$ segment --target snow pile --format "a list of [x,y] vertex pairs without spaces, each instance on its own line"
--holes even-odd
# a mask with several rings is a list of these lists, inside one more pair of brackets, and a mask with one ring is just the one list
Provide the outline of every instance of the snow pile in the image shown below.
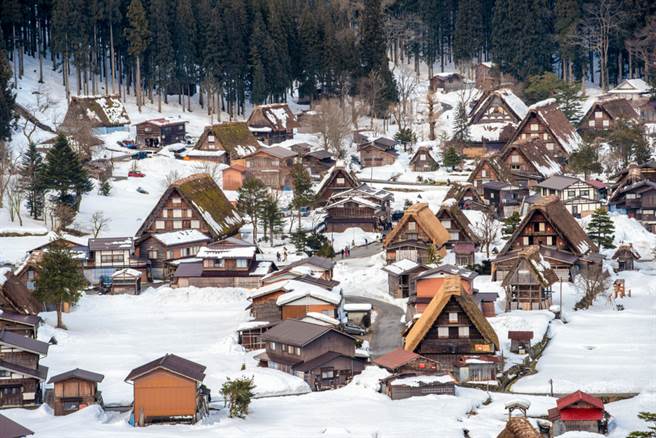
[[374,232],[366,232],[358,227],[351,227],[340,233],[336,232],[326,233],[323,234],[331,241],[334,251],[338,252],[348,246],[352,249],[355,247],[365,245],[365,240],[368,245],[380,240],[380,233]]
[[455,382],[452,376],[448,374],[442,375],[421,375],[409,377],[394,379],[391,383],[392,386],[401,386],[418,387],[424,385],[429,385],[433,383],[446,383]]

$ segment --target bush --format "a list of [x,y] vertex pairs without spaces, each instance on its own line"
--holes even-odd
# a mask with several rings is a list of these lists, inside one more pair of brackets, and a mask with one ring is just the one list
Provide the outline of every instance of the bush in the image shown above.
[[227,380],[222,386],[221,393],[224,398],[224,403],[229,409],[229,417],[233,418],[234,417],[244,418],[248,413],[249,406],[254,395],[253,391],[255,387],[253,381],[253,377],[249,378],[244,377],[233,380],[229,378]]

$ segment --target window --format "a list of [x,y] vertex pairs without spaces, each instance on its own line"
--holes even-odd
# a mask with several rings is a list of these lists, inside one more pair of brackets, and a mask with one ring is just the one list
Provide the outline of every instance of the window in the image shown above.
[[269,346],[271,350],[275,350],[276,348],[276,343],[274,342],[270,342]]
[[182,216],[182,209],[174,209],[173,212],[173,217],[176,218],[181,218]]
[[162,218],[167,218],[168,216],[168,210],[164,209],[162,209]]
[[181,203],[181,198],[177,197],[173,197],[172,199],[172,203],[177,204]]
[[574,190],[568,190],[567,193],[568,197],[575,197],[576,195],[576,191]]
[[340,177],[336,178],[336,183],[340,185],[343,185],[345,183],[345,179],[343,177]]
[[449,334],[449,328],[447,327],[438,327],[438,337],[441,338],[448,338]]
[[214,267],[219,267],[223,268],[225,266],[225,262],[224,259],[215,259],[214,262]]
[[539,129],[539,125],[536,123],[531,123],[530,127],[531,131],[538,131]]
[[293,346],[289,345],[287,347],[287,352],[290,354],[294,354],[294,350],[295,351]]
[[530,245],[530,241],[529,236],[523,236],[523,237],[522,241],[524,246],[526,246]]
[[419,155],[419,160],[424,161],[426,160],[426,154],[423,154],[423,153]]
[[458,330],[458,336],[461,338],[468,338],[469,336],[469,327],[459,327]]
[[79,402],[77,401],[64,401],[63,403],[63,407],[64,411],[77,411],[79,408]]
[[547,133],[543,133],[543,139],[545,140],[549,140],[549,134]]
[[483,177],[487,177],[487,172],[484,168],[481,172],[481,176]]
[[248,265],[248,260],[246,259],[238,259],[237,258],[236,263],[237,268],[246,268]]
[[322,369],[321,372],[321,378],[324,379],[333,379],[334,377],[334,371],[332,368],[328,368],[326,369]]
[[208,141],[208,143],[214,143],[215,141],[215,136],[213,134],[209,134],[207,139]]
[[161,230],[165,229],[165,221],[159,220],[155,222],[155,227],[157,230]]
[[589,197],[590,195],[589,190],[581,190],[580,192],[580,196],[583,197]]
[[186,209],[184,210],[186,218],[190,218],[192,217],[192,213],[191,209]]
[[182,229],[182,221],[174,221],[173,224],[173,228],[176,229]]
[[453,241],[456,241],[460,239],[460,236],[458,231],[453,231],[455,232],[449,232],[449,239]]
[[171,259],[174,258],[174,254],[173,250],[167,250],[167,259]]
[[271,160],[271,165],[274,167],[279,167],[279,160]]
[[595,114],[595,118],[602,118],[603,116],[603,112],[601,111],[596,111]]
[[0,370],[0,377],[9,377],[11,374],[11,372],[7,370]]
[[514,163],[520,163],[520,156],[516,154],[513,154],[511,157],[511,162]]
[[441,220],[442,225],[446,228],[450,228],[451,227],[451,223],[450,219],[445,219]]
[[251,167],[251,161],[246,161],[246,167],[249,168]]
[[547,236],[546,241],[547,246],[553,246],[553,236]]
[[200,221],[198,220],[191,220],[191,228],[197,229],[200,228]]
[[159,257],[159,251],[155,250],[149,250],[148,253],[148,258],[151,259],[158,259]]
[[548,151],[549,150],[553,150],[554,148],[554,143],[546,143],[546,145],[545,145]]
[[545,230],[545,223],[541,222],[538,224],[538,228],[539,232],[544,232]]
[[527,137],[527,136],[524,132],[521,136],[521,137],[524,141]]
[[595,121],[593,120],[589,120],[588,125],[590,127],[595,127]]
[[295,347],[295,353],[298,357],[299,356],[301,355],[301,351],[300,347]]
[[414,232],[415,230],[416,232],[416,223],[411,221],[410,221],[407,223],[408,227],[408,231]]
[[603,120],[603,127],[609,127],[610,123],[610,121],[608,120]]
[[449,322],[452,323],[457,323],[458,321],[458,313],[456,312],[449,312]]

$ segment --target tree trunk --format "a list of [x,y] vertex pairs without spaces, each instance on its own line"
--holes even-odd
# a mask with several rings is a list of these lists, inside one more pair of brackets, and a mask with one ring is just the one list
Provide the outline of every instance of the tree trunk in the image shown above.
[[40,34],[42,31],[41,26],[39,29],[39,34],[37,38],[37,48],[39,59],[39,78],[38,83],[43,83],[43,52],[41,36]]
[[162,111],[162,92],[161,87],[158,87],[158,112],[161,113]]
[[142,110],[141,88],[140,83],[141,83],[140,60],[140,56],[136,56],[136,71],[135,88],[135,92],[138,109],[139,112],[143,111]]
[[64,303],[60,301],[57,306],[57,311],[56,309],[57,315],[57,324],[56,328],[65,329],[66,329],[66,327],[63,322],[63,305]]
[[113,27],[110,22],[109,30],[110,32],[110,56],[111,78],[111,84],[112,94],[116,94],[115,85],[116,68],[115,63],[114,45],[113,36]]
[[14,83],[13,87],[18,89],[18,74],[17,59],[18,57],[16,51],[16,36],[15,25],[12,25],[12,43],[13,45],[12,50],[12,54],[14,69],[13,67],[14,73]]

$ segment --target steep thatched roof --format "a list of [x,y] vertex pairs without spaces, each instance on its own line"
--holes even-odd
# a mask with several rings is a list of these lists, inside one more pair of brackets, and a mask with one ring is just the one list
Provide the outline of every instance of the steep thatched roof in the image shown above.
[[448,198],[441,206],[436,216],[440,220],[444,218],[444,215],[448,216],[450,220],[454,221],[459,229],[466,235],[469,240],[478,243],[480,239],[474,230],[471,223],[462,211],[456,202],[446,202],[450,200]]
[[540,247],[537,245],[532,245],[525,248],[518,253],[518,257],[515,263],[503,280],[502,285],[504,287],[510,286],[514,282],[515,275],[522,265],[522,261],[526,261],[526,264],[533,273],[535,277],[542,286],[546,288],[559,281],[559,278],[555,271],[550,267],[549,263],[545,261],[540,253]]
[[427,161],[432,161],[435,165],[439,166],[439,163],[433,152],[431,148],[425,145],[422,145],[417,148],[415,152],[411,158],[409,163],[412,164],[419,160],[419,156],[424,153]]
[[165,192],[158,203],[136,233],[137,238],[141,236],[151,223],[156,219],[156,215],[174,190],[202,217],[206,223],[213,238],[220,239],[235,234],[243,224],[243,220],[234,207],[210,175],[201,173],[192,175],[174,182]]
[[43,310],[43,306],[26,287],[13,273],[0,271],[0,275],[5,276],[0,279],[0,304],[1,310],[17,313],[21,315],[36,315]]
[[489,108],[497,97],[505,108],[514,117],[516,122],[521,121],[526,115],[528,111],[528,108],[524,102],[511,90],[507,88],[498,89],[486,92],[476,103],[470,112],[471,123],[477,123]]
[[259,105],[254,108],[247,122],[248,125],[251,129],[258,130],[258,128],[268,128],[274,131],[285,131],[291,129],[301,127],[292,111],[286,103],[275,103],[277,104]]
[[404,349],[407,351],[414,351],[428,333],[447,304],[453,298],[460,305],[471,321],[487,342],[493,343],[497,350],[500,344],[496,333],[472,298],[467,293],[463,288],[459,276],[454,276],[446,279],[442,284],[439,291],[435,294],[421,316],[408,332],[404,341]]
[[450,199],[455,199],[457,203],[460,203],[463,199],[468,194],[472,196],[472,200],[478,203],[482,203],[484,202],[480,195],[477,191],[473,184],[469,183],[460,183],[454,182],[451,186],[444,198],[445,200]]
[[541,438],[540,433],[533,427],[528,419],[524,417],[510,417],[508,420],[504,429],[496,438]]
[[478,160],[474,169],[471,173],[468,179],[470,183],[475,180],[475,176],[479,174],[484,165],[487,164],[496,172],[499,181],[506,182],[510,182],[511,178],[511,174],[509,170],[502,164],[501,158],[499,154],[492,154],[483,157]]
[[524,143],[509,143],[500,151],[501,159],[504,163],[508,156],[514,151],[519,152],[534,169],[536,173],[532,174],[521,171],[511,170],[510,174],[519,174],[525,176],[534,176],[535,178],[542,179],[555,175],[563,173],[563,167],[551,158],[543,140],[538,139],[534,139]]
[[599,110],[605,111],[613,120],[623,119],[629,121],[636,121],[639,119],[639,115],[626,98],[615,98],[613,99],[606,99],[595,102],[581,120],[585,120],[589,118],[594,118],[594,113]]
[[325,195],[327,190],[329,190],[337,177],[343,177],[350,189],[360,186],[360,183],[356,176],[348,170],[344,161],[340,160],[335,163],[335,164],[326,174],[319,183],[316,193],[316,199],[322,199]]
[[210,133],[214,134],[215,140],[215,144],[221,149],[226,151],[229,155],[231,160],[241,158],[254,152],[259,149],[260,145],[249,129],[246,123],[242,122],[227,122],[216,124],[206,127],[195,148],[203,149],[201,147]]
[[399,222],[386,236],[384,242],[384,247],[389,246],[395,239],[399,233],[411,219],[415,221],[418,227],[422,229],[429,237],[432,243],[438,247],[442,247],[449,239],[449,233],[432,212],[426,203],[417,203],[406,209],[402,218]]
[[524,229],[530,222],[534,214],[541,213],[550,223],[556,231],[569,245],[571,249],[577,256],[581,256],[598,251],[597,247],[563,204],[557,196],[548,196],[539,199],[533,204],[501,251],[499,255],[505,254],[511,250],[513,244],[519,237]]
[[83,124],[92,128],[105,127],[118,127],[130,124],[130,120],[126,110],[123,104],[118,96],[73,96],[70,101],[69,106],[62,125],[64,128],[77,127]]

